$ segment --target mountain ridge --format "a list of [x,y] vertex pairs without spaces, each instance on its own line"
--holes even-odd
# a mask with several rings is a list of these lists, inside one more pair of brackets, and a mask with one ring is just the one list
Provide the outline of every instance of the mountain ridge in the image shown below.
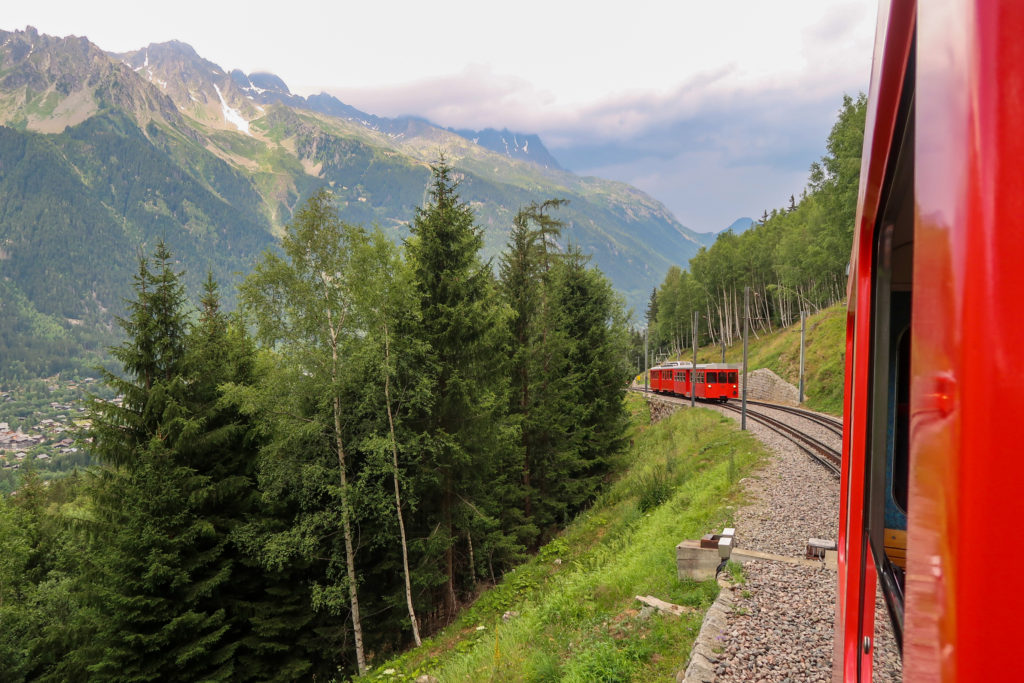
[[[322,185],[332,188],[343,220],[382,227],[395,241],[405,236],[415,208],[423,203],[431,163],[443,153],[460,178],[460,195],[472,206],[485,233],[486,256],[494,257],[504,248],[514,211],[531,202],[556,197],[570,200],[559,217],[565,221],[564,237],[587,252],[637,311],[670,264],[686,262],[704,242],[700,236],[681,225],[661,203],[624,183],[577,176],[552,164],[547,167],[493,150],[415,116],[387,119],[362,112],[325,93],[305,98],[292,94],[283,80],[271,73],[223,69],[178,40],[116,54],[106,53],[83,37],[54,38],[30,29],[0,33],[0,142],[15,153],[0,158],[0,275],[39,311],[60,320],[94,320],[119,313],[135,258],[161,239],[168,241],[195,283],[209,268],[225,286],[235,282],[263,249],[271,247],[301,201]],[[90,247],[76,235],[105,235],[90,270],[34,239],[31,227],[41,214],[54,216],[45,232],[54,242]],[[496,130],[488,136],[514,136],[513,145],[535,154],[544,148],[537,138]],[[66,188],[63,198],[46,189],[45,181]],[[34,184],[24,180],[35,175],[45,182]]]

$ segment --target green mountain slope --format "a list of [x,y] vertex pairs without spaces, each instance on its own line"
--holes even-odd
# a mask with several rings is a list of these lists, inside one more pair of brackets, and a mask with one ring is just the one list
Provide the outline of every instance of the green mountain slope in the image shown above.
[[471,203],[486,234],[486,253],[495,257],[504,246],[512,217],[523,204],[559,196],[571,202],[560,216],[568,224],[563,237],[581,246],[638,311],[671,263],[685,263],[699,248],[702,238],[679,224],[661,204],[626,184],[590,178],[508,157],[417,118],[385,119],[365,115],[324,94],[306,99],[292,95],[276,77],[226,72],[182,43],[170,42],[119,55],[108,55],[84,38],[54,38],[29,30],[0,33],[0,278],[33,309],[67,332],[76,322],[109,326],[111,316],[119,313],[138,256],[162,238],[186,267],[191,288],[211,269],[230,296],[236,274],[246,272],[256,256],[273,242],[300,202],[322,185],[333,188],[346,221],[381,225],[396,241],[405,236],[416,206],[422,204],[430,163],[443,153],[460,175],[462,196]]

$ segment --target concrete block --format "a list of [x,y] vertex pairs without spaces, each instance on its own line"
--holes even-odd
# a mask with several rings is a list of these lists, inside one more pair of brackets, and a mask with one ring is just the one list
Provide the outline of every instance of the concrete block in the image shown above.
[[678,576],[680,580],[688,578],[700,581],[714,578],[717,567],[721,560],[717,548],[701,548],[700,541],[692,540],[687,540],[677,545],[677,566]]

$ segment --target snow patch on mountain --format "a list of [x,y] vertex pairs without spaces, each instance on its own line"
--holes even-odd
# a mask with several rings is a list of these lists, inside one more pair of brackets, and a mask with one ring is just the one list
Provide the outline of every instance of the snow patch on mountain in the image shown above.
[[214,87],[220,100],[225,121],[234,125],[242,132],[247,135],[251,135],[249,128],[249,123],[242,115],[239,111],[229,106],[226,102],[218,86],[214,83]]

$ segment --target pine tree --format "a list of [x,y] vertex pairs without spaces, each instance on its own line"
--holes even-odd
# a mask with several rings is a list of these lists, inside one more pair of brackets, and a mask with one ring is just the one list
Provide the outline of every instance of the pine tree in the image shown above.
[[74,658],[87,662],[91,679],[144,680],[167,677],[183,680],[228,680],[235,678],[232,660],[239,642],[231,638],[226,606],[218,594],[230,581],[232,561],[224,556],[228,530],[218,529],[217,510],[227,475],[216,476],[217,463],[202,461],[193,444],[203,442],[202,422],[193,413],[203,401],[196,397],[197,377],[189,372],[183,289],[166,246],[160,243],[154,253],[154,269],[146,259],[141,260],[135,284],[136,298],[128,303],[130,317],[120,320],[127,340],[111,352],[121,363],[127,377],[105,372],[106,382],[124,397],[121,405],[93,400],[93,435],[95,451],[106,465],[93,490],[98,525],[93,554],[93,606],[100,616],[95,641],[80,648]]
[[234,654],[233,680],[289,680],[308,675],[319,657],[302,632],[310,626],[308,590],[294,584],[287,572],[266,569],[248,543],[251,531],[273,523],[274,507],[263,502],[256,485],[259,439],[252,423],[234,404],[222,400],[223,386],[250,387],[257,381],[255,349],[240,320],[232,320],[220,309],[220,296],[211,272],[207,275],[197,321],[188,335],[186,363],[188,370],[191,406],[188,437],[182,440],[178,457],[211,480],[205,496],[194,501],[222,540],[220,563],[230,564],[231,580],[219,589],[216,598],[225,611],[230,627],[229,637],[239,645]]
[[565,382],[572,392],[565,405],[572,406],[570,443],[571,451],[562,459],[572,468],[565,477],[560,477],[560,489],[556,497],[568,512],[574,512],[593,498],[602,477],[607,471],[611,456],[624,446],[627,417],[621,393],[631,374],[627,355],[629,340],[623,303],[606,278],[598,270],[587,267],[587,259],[577,248],[571,247],[560,263],[553,284],[554,296],[557,303],[560,329],[567,341],[565,357]]
[[658,318],[659,306],[658,288],[651,289],[652,290],[647,309],[646,316],[649,331],[651,329]]
[[[496,472],[495,437],[501,413],[499,403],[505,391],[502,376],[495,364],[495,346],[502,321],[492,299],[494,288],[489,267],[478,257],[483,245],[482,229],[474,225],[472,209],[458,197],[451,167],[443,159],[432,167],[433,175],[428,204],[416,212],[407,246],[422,322],[413,334],[429,348],[425,369],[429,374],[434,402],[418,418],[417,430],[422,436],[422,446],[429,459],[433,482],[423,482],[423,495],[428,496],[427,484],[433,484],[432,499],[424,502],[431,514],[436,511],[440,532],[438,540],[444,555],[442,570],[444,581],[442,596],[446,617],[450,619],[457,609],[456,579],[457,567],[455,545],[476,519],[482,527],[493,520],[479,499],[489,477]],[[471,578],[475,568],[469,567]]]
[[127,377],[123,378],[106,369],[101,371],[106,384],[121,397],[123,403],[92,401],[94,449],[100,459],[111,465],[131,469],[137,454],[149,440],[158,434],[162,422],[176,415],[176,396],[180,392],[185,360],[186,319],[184,310],[185,296],[179,273],[173,271],[171,254],[164,243],[159,242],[154,252],[152,265],[149,259],[140,258],[138,273],[134,277],[135,300],[126,301],[129,317],[117,319],[127,339],[109,352],[121,365]]
[[[563,205],[564,201],[550,200],[541,204],[532,204],[520,211],[514,219],[508,247],[502,259],[500,273],[503,292],[511,310],[509,334],[510,416],[519,436],[517,464],[521,499],[506,506],[505,517],[514,533],[527,545],[535,547],[563,516],[552,512],[549,492],[557,478],[566,474],[571,467],[561,467],[554,464],[563,454],[568,426],[567,387],[563,381],[565,349],[564,335],[560,334],[552,301],[552,273],[557,270],[561,256],[554,248],[563,225],[548,214],[548,210]],[[512,515],[514,510],[521,511],[521,520]]]

